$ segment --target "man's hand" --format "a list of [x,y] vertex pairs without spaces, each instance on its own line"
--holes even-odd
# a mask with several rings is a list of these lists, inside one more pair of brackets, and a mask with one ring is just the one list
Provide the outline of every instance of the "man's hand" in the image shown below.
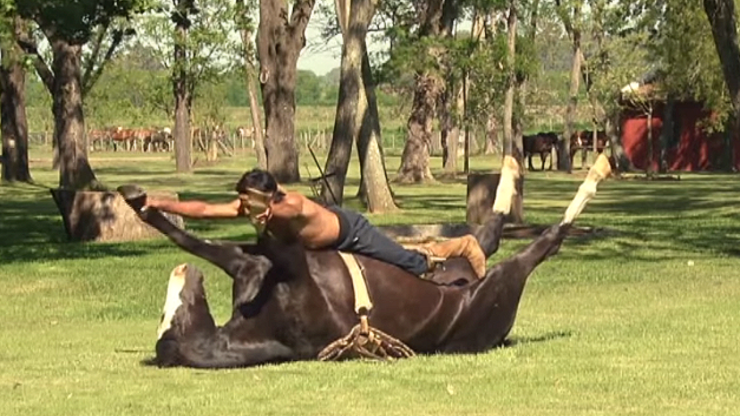
[[257,224],[265,226],[272,216],[272,211],[270,207],[268,207],[263,213],[256,216],[254,218]]

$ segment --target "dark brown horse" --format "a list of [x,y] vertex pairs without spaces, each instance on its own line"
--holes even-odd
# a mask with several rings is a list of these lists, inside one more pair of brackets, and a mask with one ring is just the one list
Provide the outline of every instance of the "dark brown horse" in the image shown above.
[[550,159],[549,170],[552,170],[552,150],[557,148],[559,140],[557,133],[551,132],[541,132],[536,134],[527,136],[523,136],[523,145],[524,155],[528,160],[528,167],[530,171],[535,170],[532,163],[532,158],[535,154],[539,154],[541,161],[541,170],[545,170],[545,162],[549,155]]
[[[187,264],[176,267],[171,274],[156,350],[155,362],[161,366],[184,366],[204,368],[244,367],[262,363],[314,359],[329,344],[347,334],[359,320],[354,309],[353,289],[348,271],[337,252],[330,250],[306,251],[298,245],[288,246],[265,236],[255,244],[217,243],[198,239],[175,226],[158,211],[142,207],[144,198],[140,190],[124,187],[120,191],[144,221],[158,229],[183,249],[218,266],[233,278],[233,314],[225,325],[218,327],[210,314],[203,286],[203,275],[196,267]],[[479,352],[501,344],[513,326],[520,299],[528,276],[544,260],[558,251],[571,223],[595,192],[596,183],[608,174],[608,163],[593,167],[561,224],[552,226],[519,253],[489,269],[484,279],[477,279],[469,265],[463,259],[450,259],[443,266],[433,281],[423,280],[394,266],[361,256],[356,256],[365,270],[368,290],[374,305],[368,316],[372,326],[398,339],[418,353]],[[495,251],[502,233],[504,212],[497,212],[475,233],[487,256]]]

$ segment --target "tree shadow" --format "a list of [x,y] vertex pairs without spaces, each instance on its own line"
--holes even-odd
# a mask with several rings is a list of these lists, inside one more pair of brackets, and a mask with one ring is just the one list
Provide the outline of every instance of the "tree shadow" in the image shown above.
[[136,256],[149,253],[155,247],[162,247],[167,242],[153,240],[142,243],[137,242],[136,247],[131,244],[107,243],[70,242],[67,237],[62,218],[47,189],[35,188],[31,189],[18,187],[18,197],[8,198],[6,194],[0,201],[0,236],[0,264],[25,263],[72,259],[93,259],[114,256]]

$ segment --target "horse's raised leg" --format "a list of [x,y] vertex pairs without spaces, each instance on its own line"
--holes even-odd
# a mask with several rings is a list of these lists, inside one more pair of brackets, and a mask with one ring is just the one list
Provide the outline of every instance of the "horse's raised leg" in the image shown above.
[[188,252],[206,260],[220,268],[234,280],[233,287],[233,303],[235,307],[252,300],[261,288],[265,276],[273,264],[263,256],[246,253],[244,248],[237,244],[219,244],[201,240],[193,236],[176,226],[159,211],[151,208],[145,208],[146,193],[139,187],[128,185],[117,188],[126,201],[143,221],[152,226],[164,234],[177,245]]
[[119,187],[118,191],[142,220],[161,232],[177,245],[188,252],[209,261],[223,270],[232,277],[236,277],[243,268],[248,264],[250,259],[238,246],[217,244],[199,239],[179,228],[156,209],[145,207],[146,193],[139,187],[128,185]]
[[595,196],[598,183],[607,177],[611,172],[610,164],[606,156],[600,155],[590,169],[584,182],[580,185],[579,190],[567,209],[563,219],[560,224],[551,227],[533,242],[512,258],[503,264],[510,263],[515,264],[518,273],[522,273],[526,276],[538,265],[544,260],[558,251],[562,242],[567,235],[568,230],[575,219],[583,210],[588,202]]
[[162,320],[159,326],[155,363],[161,367],[182,366],[201,368],[220,368],[239,367],[274,361],[286,360],[292,358],[292,350],[271,339],[262,340],[258,330],[253,330],[249,323],[243,322],[234,329],[229,326],[217,328],[211,315],[203,286],[203,273],[193,265],[183,264],[173,269],[169,282]]
[[607,157],[599,157],[587,177],[567,211],[562,222],[547,229],[534,241],[515,255],[491,268],[477,286],[471,288],[469,306],[460,316],[458,325],[448,347],[449,351],[475,351],[493,346],[502,342],[513,326],[520,299],[528,277],[537,266],[548,257],[556,253],[567,235],[572,222],[585,206],[586,202],[594,196],[597,183],[608,176],[611,170]]
[[513,199],[516,194],[516,182],[521,174],[521,170],[515,158],[509,156],[505,156],[503,162],[500,178],[496,193],[496,197],[492,209],[493,214],[483,225],[478,228],[474,234],[487,258],[497,251],[503,232],[503,228],[506,216],[510,213]]

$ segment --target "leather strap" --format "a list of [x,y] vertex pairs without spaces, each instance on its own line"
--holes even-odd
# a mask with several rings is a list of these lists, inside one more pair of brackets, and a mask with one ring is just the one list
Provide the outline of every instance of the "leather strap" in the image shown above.
[[363,271],[352,253],[338,252],[344,262],[351,276],[355,299],[355,310],[358,315],[365,315],[372,309],[373,305],[369,295]]

